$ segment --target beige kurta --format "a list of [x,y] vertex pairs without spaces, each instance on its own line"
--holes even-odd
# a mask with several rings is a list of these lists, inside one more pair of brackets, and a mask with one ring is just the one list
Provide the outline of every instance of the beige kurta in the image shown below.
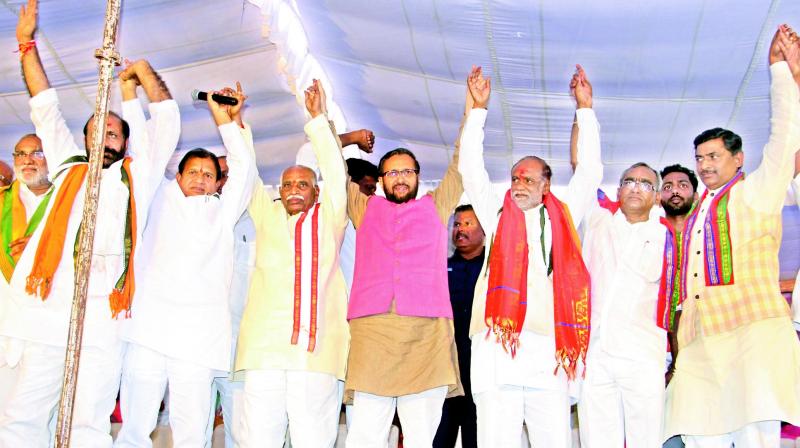
[[[452,319],[403,316],[396,314],[394,301],[389,313],[362,317],[350,320],[351,345],[348,366],[345,401],[351,401],[353,391],[393,397],[417,393],[444,385],[448,386],[448,396],[464,395],[459,378],[457,356]],[[445,226],[463,191],[460,176],[457,171],[458,157],[458,144],[453,158],[439,186],[431,193],[439,216]],[[357,184],[351,183],[348,187],[348,212],[355,227],[359,227],[364,216],[369,198],[361,193]]]
[[716,435],[734,432],[751,423],[768,420],[780,420],[800,424],[800,346],[793,328],[788,306],[780,294],[778,282],[778,252],[781,235],[780,215],[786,190],[791,180],[794,154],[800,144],[799,126],[800,94],[785,61],[771,65],[772,130],[759,167],[730,189],[728,208],[734,274],[735,282],[729,286],[705,286],[704,232],[703,225],[714,190],[698,206],[700,210],[693,228],[685,230],[691,238],[685,256],[689,258],[685,272],[687,290],[678,331],[679,349],[674,376],[668,387],[664,420],[664,439],[674,435]]
[[[295,224],[299,215],[289,216],[280,201],[274,201],[258,181],[248,210],[256,229],[256,258],[246,307],[241,322],[235,365],[235,371],[259,369],[295,370],[327,373],[344,380],[349,338],[346,316],[347,308],[347,292],[338,257],[347,222],[345,185],[346,173],[335,134],[322,115],[308,122],[305,128],[317,156],[324,181],[319,198],[320,205],[319,231],[318,326],[314,351],[308,352],[309,320],[302,319],[298,344],[291,344],[293,330],[295,261]],[[301,303],[302,315],[307,315],[309,300]],[[310,245],[304,247],[303,259],[311,256]]]

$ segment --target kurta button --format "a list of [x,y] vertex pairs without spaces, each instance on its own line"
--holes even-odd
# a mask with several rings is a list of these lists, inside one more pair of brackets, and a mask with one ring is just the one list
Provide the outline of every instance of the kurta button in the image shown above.
[[697,231],[697,234],[700,234],[701,232],[701,231],[699,228]]
[[700,296],[699,295],[695,295],[695,299],[700,299]]
[[716,194],[712,192],[711,194],[710,192],[710,196],[712,197]]
[[693,275],[695,278],[698,277],[698,273],[694,273]]
[[697,251],[696,254],[699,255],[702,253],[699,251]]

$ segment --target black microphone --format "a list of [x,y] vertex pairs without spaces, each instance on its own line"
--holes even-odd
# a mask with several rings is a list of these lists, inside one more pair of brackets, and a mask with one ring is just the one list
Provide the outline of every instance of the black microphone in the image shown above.
[[[220,104],[234,106],[238,104],[238,100],[236,98],[217,94],[212,94],[211,97],[213,100]],[[208,93],[194,89],[191,95],[194,101],[208,101]]]

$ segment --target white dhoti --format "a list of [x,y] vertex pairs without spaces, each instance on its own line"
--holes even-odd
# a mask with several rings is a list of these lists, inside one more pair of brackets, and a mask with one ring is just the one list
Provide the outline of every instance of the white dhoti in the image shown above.
[[440,386],[423,392],[395,397],[386,397],[355,391],[353,400],[352,417],[352,423],[349,429],[346,444],[347,448],[386,448],[392,421],[396,408],[404,433],[403,447],[411,448],[422,448],[431,446],[441,419],[442,407],[448,391],[448,386]]
[[[59,399],[64,371],[65,348],[30,342],[25,342],[17,369],[17,377],[0,418],[0,447],[48,447],[52,437],[48,428]],[[105,348],[86,346],[82,348],[72,422],[71,442],[73,446],[100,448],[112,446],[110,433],[110,416],[114,409],[119,383],[122,354],[122,343],[116,342]]]
[[664,364],[659,362],[647,363],[616,357],[597,351],[590,354],[587,360],[587,369],[578,406],[580,426],[581,444],[582,448],[617,448],[625,445],[640,448],[662,448],[662,425],[665,390]]
[[167,384],[169,384],[169,420],[174,446],[184,446],[201,447],[205,445],[207,436],[208,417],[211,407],[211,390],[214,371],[206,367],[168,357],[152,350],[134,343],[130,343],[126,352],[120,392],[120,400],[123,423],[114,447],[132,447],[151,446],[150,435],[156,426],[159,408],[162,401]]
[[[779,437],[781,420],[797,424],[800,420],[800,346],[790,317],[783,317],[760,320],[740,327],[732,331],[712,336],[701,335],[680,350],[677,360],[675,374],[667,389],[664,425],[664,438],[674,435],[698,436],[750,437],[746,435],[736,436],[741,430],[749,433],[748,426],[770,421],[774,423],[758,430],[775,432],[770,438]],[[746,444],[744,446],[777,446]]]
[[472,337],[471,366],[472,393],[476,408],[478,445],[482,447],[518,447],[523,433],[523,422],[527,426],[529,439],[532,446],[555,448],[572,448],[570,408],[577,396],[577,382],[568,382],[566,374],[560,368],[555,375],[555,340],[553,336],[546,336],[523,330],[520,335],[520,344],[513,359],[493,337],[485,338],[484,334],[477,334]]
[[273,370],[247,370],[244,385],[243,413],[239,435],[242,448],[255,447],[283,447],[288,425],[292,446],[298,448],[316,448],[333,447],[337,436],[339,416],[341,405],[337,378],[331,374],[303,371]]

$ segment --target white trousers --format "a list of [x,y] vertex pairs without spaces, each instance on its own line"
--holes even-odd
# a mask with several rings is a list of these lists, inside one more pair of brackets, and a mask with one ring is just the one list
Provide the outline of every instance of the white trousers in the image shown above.
[[212,440],[216,415],[216,411],[215,407],[217,398],[217,394],[219,394],[220,402],[222,408],[225,439],[225,447],[238,447],[240,443],[240,439],[238,436],[239,426],[238,422],[243,415],[244,385],[244,381],[233,381],[226,377],[216,377],[213,381],[211,399],[211,405],[208,428],[206,448],[210,448],[212,444]]
[[[25,342],[17,369],[17,377],[0,416],[0,447],[48,447],[52,436],[48,426],[55,413],[61,390],[66,348],[29,342]],[[123,349],[121,343],[116,343],[106,349],[89,346],[82,347],[72,421],[71,446],[99,448],[111,447],[112,441],[110,434],[110,416],[114,409],[118,390]]]
[[254,447],[283,448],[288,425],[292,447],[297,448],[318,448],[333,447],[337,436],[339,416],[341,402],[338,392],[338,380],[334,375],[316,372],[277,370],[246,370],[244,387],[243,413],[239,430],[240,446],[244,448]]
[[150,434],[156,427],[159,409],[168,383],[169,385],[169,419],[174,447],[202,447],[206,444],[208,417],[211,407],[211,386],[213,379],[213,370],[199,365],[171,358],[137,344],[129,343],[125,357],[120,394],[120,402],[123,423],[115,444],[115,448],[141,447],[152,447]]
[[570,400],[566,384],[562,389],[553,390],[505,385],[497,385],[492,389],[472,395],[476,406],[478,447],[485,448],[495,447],[499,448],[518,447],[523,436],[523,421],[527,427],[530,445],[536,447],[559,448],[571,448],[570,407]]
[[780,421],[763,421],[749,424],[738,430],[731,433],[713,436],[682,436],[686,448],[729,448],[733,445],[737,448],[775,448],[780,446]]
[[397,410],[403,430],[403,447],[408,448],[430,448],[440,422],[443,405],[449,386],[441,386],[418,393],[394,397],[379,396],[357,391],[354,394],[352,414],[352,423],[349,428],[346,443],[346,448],[386,448],[392,421]]
[[645,363],[614,357],[597,352],[592,354],[587,361],[586,375],[578,404],[580,435],[582,448],[617,448],[625,445],[638,448],[662,448],[662,423],[665,394],[665,381],[663,363]]

